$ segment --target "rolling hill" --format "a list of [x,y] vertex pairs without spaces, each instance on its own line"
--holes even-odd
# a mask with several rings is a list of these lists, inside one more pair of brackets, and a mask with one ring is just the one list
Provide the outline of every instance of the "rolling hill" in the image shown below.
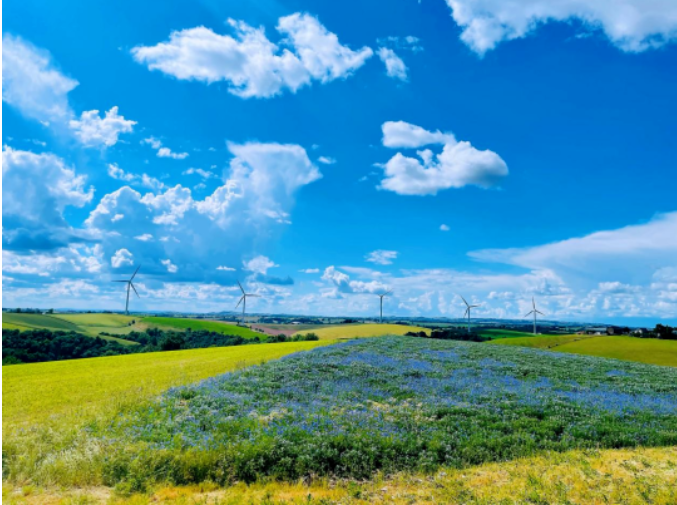
[[403,335],[408,332],[417,332],[424,331],[430,335],[430,330],[422,327],[392,324],[356,324],[354,325],[342,325],[296,332],[296,334],[305,334],[311,332],[316,334],[322,340],[338,340],[368,337],[375,337],[389,335]]

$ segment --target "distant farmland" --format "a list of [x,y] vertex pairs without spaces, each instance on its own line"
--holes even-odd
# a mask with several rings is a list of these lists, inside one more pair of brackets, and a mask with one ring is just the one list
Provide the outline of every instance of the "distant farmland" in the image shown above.
[[490,343],[497,345],[517,346],[537,348],[561,352],[617,359],[657,365],[677,367],[677,341],[639,338],[619,336],[604,336],[567,335],[563,336],[545,336],[509,339],[502,339]]
[[[425,331],[428,335],[432,330],[416,326],[411,326],[392,324],[356,324],[354,325],[342,325],[316,329],[311,330],[310,332],[314,333],[322,340],[328,340],[347,339],[363,337],[373,337],[389,335],[403,335],[408,332],[416,332]],[[304,334],[309,332],[309,331],[300,331],[296,334]]]
[[534,336],[532,334],[519,331],[502,329],[488,329],[480,328],[477,330],[481,335],[490,337],[492,339],[520,338],[530,337]]
[[248,328],[222,322],[216,321],[197,319],[163,317],[145,317],[142,322],[149,326],[158,326],[167,329],[185,330],[189,328],[193,330],[205,330],[230,335],[240,336],[244,338],[253,338],[261,336],[261,334],[253,331]]

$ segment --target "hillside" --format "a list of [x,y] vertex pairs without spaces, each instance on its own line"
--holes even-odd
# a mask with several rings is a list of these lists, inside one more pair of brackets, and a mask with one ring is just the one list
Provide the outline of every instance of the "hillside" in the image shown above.
[[206,330],[224,334],[241,336],[244,338],[251,338],[263,336],[262,334],[251,330],[249,328],[223,322],[208,320],[184,318],[160,317],[145,317],[142,322],[149,327],[158,327],[167,329],[184,330],[189,328],[193,330]]
[[537,348],[559,352],[601,357],[658,365],[677,367],[677,341],[671,340],[645,339],[621,336],[566,335],[562,336],[541,336],[500,340],[489,342],[494,345],[513,346]]

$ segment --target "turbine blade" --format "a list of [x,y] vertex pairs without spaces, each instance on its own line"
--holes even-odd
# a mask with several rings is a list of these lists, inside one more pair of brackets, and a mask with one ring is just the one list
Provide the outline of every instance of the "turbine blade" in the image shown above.
[[112,280],[112,282],[126,283],[130,281],[124,280]]
[[476,308],[480,306],[481,305],[472,305],[468,307],[472,308]]
[[245,298],[245,295],[243,295],[239,300],[235,308],[236,309],[237,309]]
[[255,294],[247,294],[244,296],[251,297],[261,297],[261,295]]
[[243,294],[244,295],[246,294],[240,282],[238,281],[240,280],[236,280],[237,283]]
[[536,298],[532,297],[532,304],[534,311],[536,308],[535,303],[535,299]]
[[528,317],[529,315],[533,314],[534,311],[531,311],[524,316],[524,317]]
[[140,268],[141,265],[139,265],[134,272],[130,279],[130,283],[132,281],[138,272]]
[[466,305],[467,306],[469,306],[468,302],[467,302],[463,296],[461,294],[461,297],[463,301]]
[[536,311],[537,313],[544,316],[545,314],[537,310]]
[[134,291],[138,298],[140,298],[139,294],[138,293],[135,288],[135,287],[131,281],[130,280],[130,285]]

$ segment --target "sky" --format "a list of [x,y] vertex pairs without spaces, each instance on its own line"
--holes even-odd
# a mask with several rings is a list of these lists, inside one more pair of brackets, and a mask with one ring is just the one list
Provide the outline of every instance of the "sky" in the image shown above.
[[278,1],[48,2],[10,0],[4,3],[2,115],[3,307],[25,307],[124,310],[124,280],[140,265],[131,310],[203,312],[233,310],[239,298],[238,280],[258,297],[247,305],[252,312],[369,317],[378,314],[378,292],[394,291],[384,302],[385,316],[462,317],[462,297],[478,305],[474,317],[523,318],[534,300],[549,319],[627,324],[677,323],[677,4],[671,0],[517,0],[508,6],[500,0]]

